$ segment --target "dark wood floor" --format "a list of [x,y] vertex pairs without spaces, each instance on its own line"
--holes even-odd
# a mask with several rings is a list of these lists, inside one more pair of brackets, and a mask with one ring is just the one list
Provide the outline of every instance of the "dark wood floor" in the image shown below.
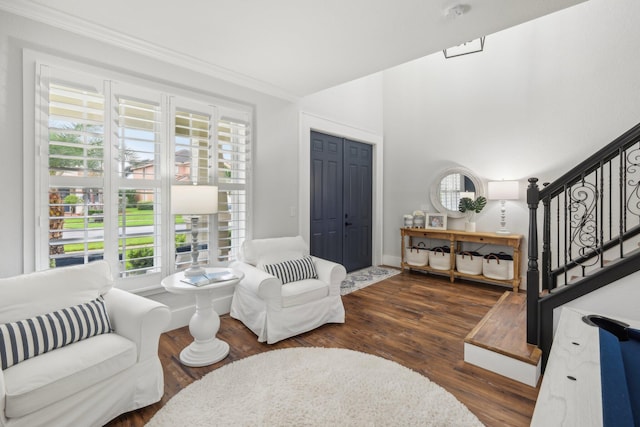
[[280,348],[308,346],[345,348],[377,355],[397,362],[426,376],[453,394],[463,403],[487,426],[529,426],[538,390],[465,363],[463,359],[463,340],[506,290],[500,287],[468,282],[449,283],[446,279],[422,274],[406,272],[343,297],[346,313],[346,323],[326,325],[308,333],[271,345],[258,343],[255,336],[239,322],[226,315],[221,316],[221,325],[218,337],[228,342],[231,348],[229,357],[209,367],[195,368],[184,367],[178,360],[179,351],[192,341],[187,326],[161,335],[159,350],[165,376],[165,394],[159,403],[121,416],[111,422],[109,426],[142,426],[172,397],[189,384],[221,366],[255,354]]

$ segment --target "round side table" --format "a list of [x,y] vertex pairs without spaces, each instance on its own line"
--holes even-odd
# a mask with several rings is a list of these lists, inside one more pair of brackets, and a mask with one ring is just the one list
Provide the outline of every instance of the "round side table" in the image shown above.
[[189,323],[189,330],[195,341],[181,351],[180,360],[185,366],[200,367],[215,363],[225,358],[229,352],[229,344],[216,337],[220,324],[220,319],[213,306],[213,299],[223,291],[235,286],[245,275],[241,272],[225,268],[206,268],[207,273],[229,272],[235,277],[229,280],[219,281],[201,286],[196,286],[183,282],[184,272],[179,272],[168,276],[161,281],[162,286],[169,292],[179,294],[194,294],[196,301],[196,310]]

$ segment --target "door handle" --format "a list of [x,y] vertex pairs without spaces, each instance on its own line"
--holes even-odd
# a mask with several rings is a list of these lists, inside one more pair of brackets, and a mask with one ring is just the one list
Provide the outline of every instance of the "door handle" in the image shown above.
[[345,226],[350,226],[354,224],[350,222],[345,222]]

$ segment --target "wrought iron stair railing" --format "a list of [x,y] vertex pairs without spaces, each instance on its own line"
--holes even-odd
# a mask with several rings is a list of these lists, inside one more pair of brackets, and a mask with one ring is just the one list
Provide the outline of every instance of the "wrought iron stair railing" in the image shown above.
[[[638,124],[555,181],[538,188],[538,178],[530,178],[527,193],[529,214],[527,289],[527,342],[540,347],[542,351],[544,369],[553,338],[553,309],[609,284],[640,269],[640,124]],[[538,228],[540,221],[542,226],[542,244],[541,259],[539,265]],[[541,219],[537,213],[541,202],[543,207]]]

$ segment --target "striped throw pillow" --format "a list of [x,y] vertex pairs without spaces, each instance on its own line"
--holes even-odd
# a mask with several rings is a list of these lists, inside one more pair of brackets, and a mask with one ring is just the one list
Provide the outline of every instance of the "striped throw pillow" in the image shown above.
[[111,326],[106,309],[103,298],[99,297],[93,301],[27,319],[0,325],[0,362],[3,370],[29,358],[93,336],[112,332]]
[[312,259],[309,255],[304,257],[273,264],[265,264],[263,267],[266,272],[279,278],[283,284],[308,279],[317,278],[317,273]]

